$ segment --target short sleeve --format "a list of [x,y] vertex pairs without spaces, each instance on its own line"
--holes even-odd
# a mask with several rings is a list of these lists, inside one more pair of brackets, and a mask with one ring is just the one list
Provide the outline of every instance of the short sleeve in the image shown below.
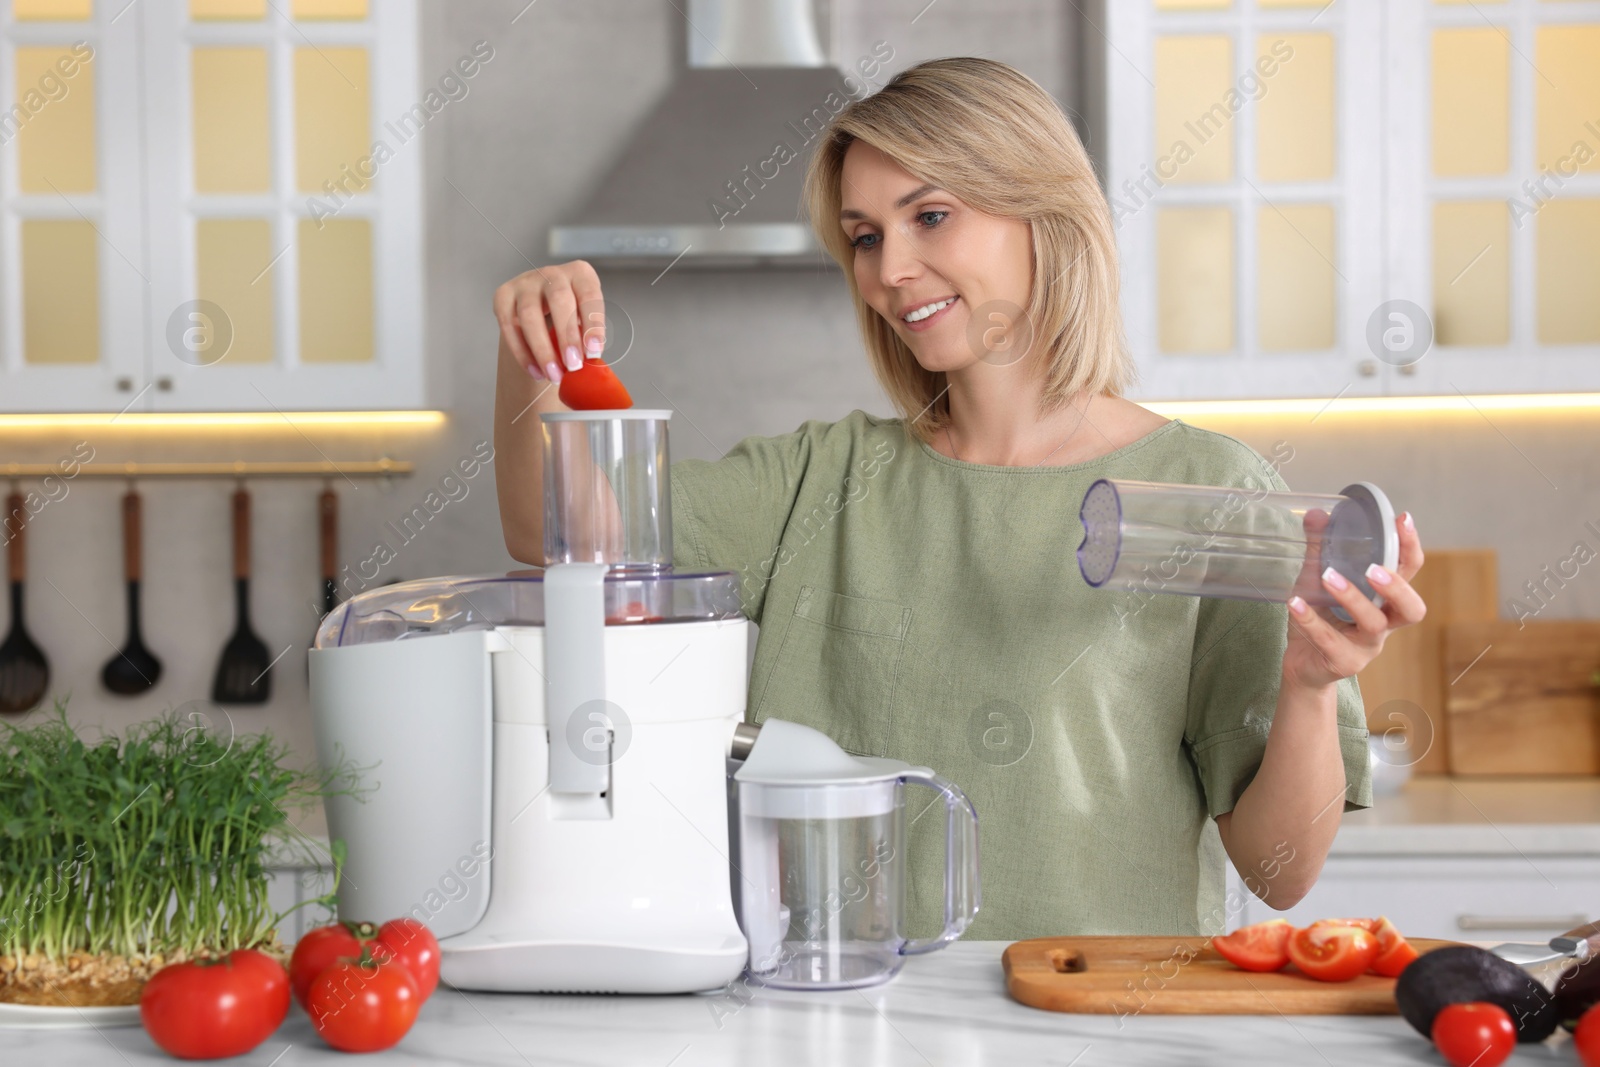
[[[1259,768],[1278,700],[1283,656],[1287,645],[1288,608],[1285,603],[1207,597],[1199,599],[1189,682],[1186,740],[1197,770],[1210,816],[1231,811]],[[1343,811],[1371,806],[1371,776],[1364,706],[1356,677],[1347,677],[1336,683],[1337,725],[1346,781]],[[1274,469],[1264,468],[1273,491],[1287,491],[1288,487]]]
[[731,571],[739,575],[743,614],[759,623],[779,544],[811,457],[813,436],[808,424],[793,433],[769,437],[752,436],[741,441],[718,460],[683,459],[670,465],[674,567],[680,569]]

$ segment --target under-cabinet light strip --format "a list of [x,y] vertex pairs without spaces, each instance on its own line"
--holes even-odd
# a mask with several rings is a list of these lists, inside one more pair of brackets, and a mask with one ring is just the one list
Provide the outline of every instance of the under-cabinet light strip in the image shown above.
[[443,425],[446,420],[445,412],[430,410],[397,410],[361,412],[316,411],[123,413],[24,413],[0,414],[0,431],[19,429],[99,428],[111,429],[271,428],[429,428]]
[[1537,394],[1462,395],[1401,397],[1358,397],[1200,401],[1136,400],[1142,405],[1166,416],[1208,416],[1239,415],[1243,416],[1334,415],[1377,413],[1448,413],[1469,414],[1485,411],[1600,411],[1600,393],[1552,393]]

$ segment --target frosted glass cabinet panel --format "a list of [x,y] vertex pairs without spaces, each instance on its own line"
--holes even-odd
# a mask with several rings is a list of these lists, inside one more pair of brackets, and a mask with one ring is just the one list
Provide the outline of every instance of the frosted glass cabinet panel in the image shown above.
[[1381,154],[1371,147],[1379,121],[1381,6],[1376,0],[1346,0],[1334,5],[1306,0],[1236,0],[1228,5],[1131,1],[1105,5],[1111,52],[1107,64],[1107,183],[1122,265],[1124,321],[1142,379],[1135,398],[1172,399],[1376,395],[1386,388],[1386,369],[1363,350],[1367,318],[1381,301]]
[[[1120,0],[1104,5],[1106,41],[1105,185],[1117,233],[1125,326],[1141,377],[1134,399],[1224,399],[1600,391],[1600,3],[1588,0]],[[1398,314],[1412,329],[1388,330]]]

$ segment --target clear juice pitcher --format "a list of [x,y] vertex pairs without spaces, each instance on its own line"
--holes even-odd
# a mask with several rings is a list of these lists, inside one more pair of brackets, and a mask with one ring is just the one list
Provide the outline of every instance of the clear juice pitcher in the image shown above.
[[1086,491],[1080,511],[1085,536],[1076,553],[1083,578],[1093,587],[1282,602],[1297,594],[1310,604],[1329,606],[1341,621],[1353,621],[1321,583],[1322,570],[1331,565],[1374,603],[1384,603],[1364,574],[1373,562],[1393,571],[1399,558],[1393,506],[1379,487],[1362,481],[1348,486],[1339,494],[1253,491],[1235,488],[1099,479]]
[[[779,720],[767,720],[743,766],[733,775],[738,807],[736,870],[740,923],[751,948],[746,973],[751,982],[778,988],[823,990],[874,985],[894,977],[907,956],[937,950],[960,936],[974,919],[980,904],[976,813],[963,791],[927,768],[892,759],[852,756],[815,729]],[[934,788],[945,799],[946,845],[944,928],[936,937],[908,940],[903,932],[906,869],[904,790],[908,784]]]

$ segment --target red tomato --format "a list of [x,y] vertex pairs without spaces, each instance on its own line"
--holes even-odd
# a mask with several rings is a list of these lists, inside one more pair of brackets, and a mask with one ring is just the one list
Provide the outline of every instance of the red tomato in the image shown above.
[[1289,961],[1287,942],[1296,929],[1284,919],[1275,919],[1241,928],[1228,935],[1212,938],[1212,946],[1228,961],[1245,970],[1261,972],[1278,971]]
[[1371,973],[1386,977],[1397,977],[1419,954],[1386,917],[1380,917],[1376,922],[1373,932],[1378,940],[1378,953],[1370,968]]
[[630,601],[616,614],[608,615],[605,622],[609,625],[631,623],[650,623],[662,621],[663,616],[649,613],[645,604],[639,601]]
[[1310,977],[1325,981],[1347,981],[1365,972],[1377,956],[1379,942],[1368,929],[1336,920],[1323,920],[1295,932],[1289,939],[1287,947],[1289,958],[1297,968]]
[[378,931],[371,923],[353,922],[349,923],[336,923],[308,931],[296,944],[291,958],[289,973],[294,1000],[306,1009],[309,987],[320,974],[342,958],[360,956],[363,943],[375,937]]
[[1581,1062],[1587,1067],[1600,1067],[1600,1006],[1595,1006],[1585,1011],[1574,1031],[1574,1044]]
[[330,1046],[345,1052],[368,1052],[390,1048],[400,1041],[415,1021],[422,999],[411,973],[397,961],[378,961],[368,953],[358,960],[344,959],[327,969],[313,982],[308,995],[308,1013],[316,1030]]
[[440,971],[440,949],[436,938],[424,924],[412,918],[404,917],[385,922],[379,930],[372,949],[373,955],[384,960],[391,954],[406,968],[416,982],[421,999],[425,1001],[438,986]]
[[140,1000],[140,1018],[151,1039],[168,1054],[184,1059],[209,1059],[242,1055],[258,1046],[278,1028],[288,1012],[290,998],[289,977],[277,960],[257,950],[243,948],[217,960],[193,960],[164,967],[146,982]]
[[632,408],[633,402],[630,395],[608,364],[598,358],[586,358],[579,370],[566,372],[561,380],[558,394],[562,403],[574,410],[606,410]]
[[1370,931],[1378,941],[1378,953],[1369,968],[1370,973],[1386,977],[1396,977],[1420,954],[1404,938],[1393,924],[1385,917],[1373,918],[1324,919],[1319,921],[1330,924],[1351,926]]
[[1448,1005],[1436,1015],[1431,1032],[1433,1042],[1444,1059],[1455,1067],[1496,1067],[1508,1058],[1517,1041],[1517,1030],[1508,1013],[1497,1005],[1485,1002],[1463,1002]]

